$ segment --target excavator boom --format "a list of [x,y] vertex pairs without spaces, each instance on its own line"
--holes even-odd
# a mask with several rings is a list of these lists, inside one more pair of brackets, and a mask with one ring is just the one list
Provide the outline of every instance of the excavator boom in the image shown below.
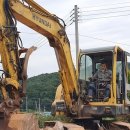
[[[53,15],[40,6],[35,2],[32,0],[21,1],[19,0],[1,0],[0,3],[0,16],[1,14],[0,21],[0,52],[2,59],[3,70],[5,73],[5,78],[1,80],[7,82],[6,78],[7,79],[8,77],[8,81],[11,82],[6,85],[2,83],[2,91],[4,102],[7,98],[11,98],[15,101],[15,97],[8,97],[6,92],[10,93],[10,90],[6,88],[10,88],[14,90],[13,93],[17,93],[17,96],[21,94],[18,92],[25,93],[25,89],[26,81],[23,79],[27,79],[27,76],[23,76],[23,72],[26,72],[25,65],[21,63],[21,59],[19,57],[20,48],[24,48],[21,46],[18,47],[19,44],[18,39],[19,39],[17,30],[16,26],[17,22],[17,20],[39,33],[43,35],[48,39],[50,46],[54,48],[58,62],[60,75],[64,92],[64,96],[67,109],[68,109],[69,113],[71,113],[72,105],[72,101],[76,96],[77,98],[78,94],[77,79],[75,69],[72,60],[70,49],[70,44],[65,31],[65,25],[64,21],[59,18],[55,15]],[[25,81],[24,83],[20,84],[19,82],[20,80]],[[24,61],[26,65],[27,62]]]

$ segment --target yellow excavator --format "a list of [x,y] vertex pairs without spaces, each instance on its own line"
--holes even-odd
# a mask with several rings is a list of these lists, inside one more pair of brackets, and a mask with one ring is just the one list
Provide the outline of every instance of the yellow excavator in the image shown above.
[[[2,68],[0,70],[2,74],[0,78],[0,85],[2,98],[0,106],[0,117],[7,117],[7,122],[5,123],[0,123],[2,130],[7,128],[6,123],[11,122],[12,122],[12,127],[17,126],[15,127],[20,127],[20,123],[25,118],[15,113],[19,113],[20,105],[22,102],[22,97],[26,95],[27,68],[28,60],[30,55],[37,47],[32,47],[28,49],[24,48],[17,29],[17,20],[39,33],[47,37],[49,42],[50,46],[54,48],[57,59],[58,64],[61,78],[64,89],[66,104],[68,109],[68,113],[71,113],[72,106],[72,101],[73,95],[78,95],[77,79],[76,74],[72,60],[70,49],[70,44],[65,31],[65,25],[64,21],[55,15],[50,13],[32,0],[1,0],[0,3],[0,52]],[[24,53],[26,57],[20,57]],[[27,125],[29,126],[31,122]],[[13,121],[16,121],[14,124]],[[10,115],[14,115],[13,117]],[[29,120],[27,119],[25,122]],[[19,121],[17,122],[17,120],[21,120]]]
[[[0,124],[5,130],[10,128],[22,127],[26,125],[23,125],[19,124],[22,119],[22,115],[16,113],[19,113],[20,105],[22,102],[22,97],[26,95],[27,68],[28,60],[30,55],[37,47],[32,47],[28,49],[24,48],[17,29],[17,20],[39,33],[43,35],[48,39],[50,46],[54,48],[57,59],[61,81],[61,89],[58,96],[62,96],[62,102],[57,103],[56,100],[53,107],[54,109],[54,113],[58,111],[63,111],[67,115],[77,120],[87,119],[91,119],[92,121],[101,121],[108,116],[111,117],[119,115],[124,115],[130,113],[130,103],[129,94],[130,90],[128,81],[128,72],[129,66],[127,58],[130,54],[117,47],[113,47],[101,48],[90,50],[82,50],[79,55],[78,66],[76,71],[72,60],[69,41],[65,31],[65,25],[64,21],[55,15],[50,13],[32,0],[0,0],[0,52],[2,68],[1,70],[2,74],[0,78],[0,86],[1,90],[2,98],[0,106],[0,116],[7,118],[5,125],[1,122]],[[105,92],[97,86],[97,90],[95,94],[95,99],[91,102],[87,101],[88,90],[88,86],[89,82],[88,78],[94,74],[98,68],[98,66],[101,62],[107,60],[112,71],[111,91],[109,99],[107,102],[104,102],[102,98],[103,98],[101,93]],[[28,124],[27,126],[32,127],[31,123],[26,120],[24,123]],[[25,53],[25,57],[21,57],[21,53]],[[13,124],[7,126],[8,122]],[[28,130],[32,130],[35,128],[28,128]],[[100,127],[100,122],[96,124]],[[20,120],[18,123],[12,121],[15,121]],[[33,117],[25,116],[29,118],[31,119]],[[26,126],[22,129],[26,130]],[[14,115],[13,117],[10,115]],[[83,125],[85,126],[85,122]]]
[[[2,83],[1,84],[2,88],[1,91],[4,99],[6,100],[11,98],[12,99],[10,96],[14,95],[16,92],[20,91],[23,96],[25,92],[25,82],[27,78],[26,70],[27,64],[25,60],[29,58],[20,58],[20,53],[24,53],[23,52],[27,54],[28,50],[24,48],[23,47],[20,40],[16,26],[17,20],[30,27],[30,28],[47,37],[51,47],[53,47],[55,51],[59,67],[62,83],[64,87],[64,93],[66,93],[66,96],[65,96],[67,108],[71,111],[72,105],[72,99],[73,95],[78,95],[77,79],[76,74],[72,60],[70,49],[70,44],[65,31],[65,23],[61,19],[56,16],[51,14],[47,11],[38,5],[34,1],[30,0],[27,0],[25,5],[25,1],[15,0],[2,0],[0,4],[0,15],[1,13],[0,22],[1,27],[0,30],[1,38],[0,51],[3,68],[3,78],[1,79]],[[14,101],[19,98],[12,97]],[[30,50],[36,49],[37,48],[32,47],[34,48]],[[13,94],[7,94],[11,92]],[[62,21],[63,25],[60,23]]]
[[[92,124],[96,123],[100,130],[101,129],[112,129],[111,125],[109,123],[115,121],[117,116],[118,117],[127,117],[130,113],[130,54],[121,48],[117,46],[112,46],[108,47],[96,48],[90,49],[80,50],[78,62],[78,77],[77,75],[78,81],[77,80],[79,92],[77,103],[77,107],[72,111],[75,112],[75,116],[71,113],[73,115],[73,119],[75,119],[79,124],[80,120],[85,126],[85,123],[89,120],[94,120]],[[105,101],[104,102],[105,91],[105,87],[98,85],[100,81],[90,81],[90,77],[91,77],[101,68],[99,68],[102,63],[106,64],[108,69],[113,71],[112,72],[112,76],[110,84],[110,92],[109,99]],[[56,96],[54,101],[52,104],[52,115],[69,114],[66,112],[68,112],[66,108],[66,101],[64,98],[64,87],[61,86],[63,85],[59,85],[56,92]],[[88,97],[89,85],[92,82],[94,83],[96,87],[96,91],[95,91],[92,99],[90,101]],[[123,122],[116,122],[115,124],[119,126],[124,127],[124,129],[128,129],[130,128],[130,124],[128,122],[127,124]],[[107,121],[107,125],[109,126],[104,126],[104,125]],[[92,128],[97,130],[97,127]],[[60,94],[58,93],[61,92]],[[119,129],[121,128],[116,128]]]

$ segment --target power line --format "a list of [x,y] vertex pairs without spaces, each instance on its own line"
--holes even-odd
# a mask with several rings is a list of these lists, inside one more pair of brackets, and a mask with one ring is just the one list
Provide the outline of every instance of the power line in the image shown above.
[[67,28],[69,24],[70,25],[72,18],[71,17],[73,16],[74,12],[73,13],[74,9],[73,9],[67,14],[69,15],[64,16],[67,18],[63,18],[64,21],[66,25]]
[[[116,15],[108,16],[97,17],[87,18],[83,18],[78,20],[78,21],[83,20],[90,20],[95,19],[108,18],[117,17],[126,16],[130,15],[130,14],[121,14],[117,15],[117,13],[121,13],[130,11],[130,10],[122,10],[116,11],[116,9],[126,8],[130,7],[130,6],[119,6],[121,7],[116,7],[115,9],[115,7],[103,9],[94,10],[86,11],[82,11],[79,13],[87,12],[87,13],[95,11],[96,11],[110,10],[111,8],[111,10],[114,9],[114,11],[104,12],[100,13],[88,14],[83,14],[78,16],[83,17],[81,16],[85,17],[94,15],[98,15],[109,14],[107,15],[111,14],[115,14]],[[65,27],[68,27],[73,24],[74,21],[75,23],[75,17],[73,15],[75,14],[70,15],[73,16],[69,21],[68,20],[66,24],[67,26]]]
[[[34,42],[33,46],[37,46],[35,47],[39,48],[43,46],[40,44],[43,44],[47,42],[47,39],[46,38],[42,36],[43,37],[39,40],[39,39],[41,36],[39,37],[37,42]],[[24,32],[20,32],[22,33],[33,34],[38,34],[36,33]]]
[[[108,42],[113,43],[117,43],[112,41],[102,39],[100,38],[90,36],[86,35],[79,34],[79,36],[85,37],[97,40]],[[71,35],[76,35],[74,34],[68,34]]]
[[71,17],[71,15],[72,15],[74,10],[73,9],[63,18],[66,23]]
[[37,35],[35,34],[40,35],[38,33],[34,33],[28,32],[19,32],[22,33],[30,34],[34,34]]
[[[130,11],[130,10],[122,10],[122,11],[111,11],[111,12],[100,13],[100,14],[97,14],[97,13],[96,14],[89,14],[89,15],[79,15],[80,16],[102,15],[102,14],[115,14],[115,13],[127,12]],[[88,18],[88,19],[79,19],[79,20],[91,20],[91,19],[101,19],[102,18],[120,17],[120,16],[127,16],[130,15],[130,14],[123,14],[121,15],[121,14],[120,15],[114,15],[114,16],[105,16],[105,17],[94,17],[94,18]],[[72,19],[70,21],[67,22],[67,27],[69,27],[73,22],[75,22],[74,17],[72,17]],[[122,7],[118,7],[118,8],[122,8]],[[115,9],[115,8],[111,8],[111,9]],[[127,7],[130,7],[130,6],[127,6]],[[123,7],[124,8],[124,7]],[[106,9],[105,9],[106,10]]]
[[[116,44],[114,43],[119,44],[129,46],[130,46],[130,45],[123,43],[116,42],[112,41],[99,38],[91,36],[79,34],[79,36],[85,37],[97,40],[107,42],[112,43]],[[74,34],[67,34],[70,35],[76,35]]]
[[[78,23],[79,13],[79,8],[77,6],[77,12],[76,10],[77,13],[75,13],[75,9],[75,8],[72,10],[73,12],[70,16],[71,19],[68,21],[67,26],[68,27],[73,24],[73,23],[77,21]],[[76,15],[74,14],[78,14],[77,15],[77,19],[76,16]],[[74,5],[76,6],[78,5]]]
[[100,17],[90,18],[86,19],[88,18],[84,19],[78,19],[82,21],[82,20],[86,20],[99,19],[107,18],[111,18],[114,17],[112,18],[116,17],[129,16],[130,14],[122,14],[124,15],[120,15],[108,16],[104,17],[106,16],[102,17]]
[[130,10],[123,10],[121,11],[113,11],[109,12],[97,13],[93,14],[83,15],[81,16],[87,16],[96,15],[109,14],[113,14],[117,13],[126,12],[130,11]]
[[122,3],[117,3],[109,4],[110,5],[106,4],[103,4],[99,6],[94,6],[82,7],[83,8],[88,8],[86,9],[90,8],[93,8],[105,6],[120,5],[121,4],[121,5],[124,4],[130,4],[130,2],[120,2]]
[[102,39],[100,38],[90,36],[84,35],[79,34],[81,35],[78,36],[86,37],[97,40],[108,42],[113,43],[117,43],[112,41]]
[[90,36],[83,35],[79,35],[79,36],[86,37],[97,40],[103,41],[111,43],[112,43],[116,44],[114,43],[119,44],[129,46],[130,46],[130,45],[122,43],[111,41],[99,38]]
[[74,20],[71,21],[66,24],[66,27],[68,27],[74,23]]
[[40,46],[36,49],[39,49],[47,43],[49,42],[47,41],[45,42]]
[[73,13],[70,17],[70,18],[66,23],[66,27],[70,26],[74,21],[74,16],[72,15],[74,15]]
[[44,38],[40,36],[41,37],[37,38],[38,40],[34,43],[37,44],[43,40]]
[[39,42],[35,43],[35,46],[39,47],[37,46],[39,46],[47,40],[48,39],[42,38]]
[[110,10],[115,9],[113,10],[117,9],[126,8],[130,7],[130,6],[123,6],[119,7],[115,7],[117,8],[113,7],[111,8],[99,9],[91,10],[81,11],[84,12],[90,12],[97,11]]

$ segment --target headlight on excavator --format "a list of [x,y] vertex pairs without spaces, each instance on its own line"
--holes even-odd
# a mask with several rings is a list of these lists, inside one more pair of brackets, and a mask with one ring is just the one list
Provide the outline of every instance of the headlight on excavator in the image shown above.
[[104,113],[107,114],[113,113],[112,112],[111,107],[105,107],[104,109]]
[[97,111],[98,108],[96,107],[92,107],[93,112],[94,111]]

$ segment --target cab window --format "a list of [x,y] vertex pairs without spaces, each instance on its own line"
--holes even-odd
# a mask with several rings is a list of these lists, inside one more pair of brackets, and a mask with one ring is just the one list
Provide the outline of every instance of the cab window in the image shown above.
[[90,81],[87,79],[90,77],[92,77],[92,59],[87,55],[83,55],[81,56],[80,67],[80,74],[79,78],[86,81]]
[[129,85],[130,83],[130,56],[127,56],[127,79]]

